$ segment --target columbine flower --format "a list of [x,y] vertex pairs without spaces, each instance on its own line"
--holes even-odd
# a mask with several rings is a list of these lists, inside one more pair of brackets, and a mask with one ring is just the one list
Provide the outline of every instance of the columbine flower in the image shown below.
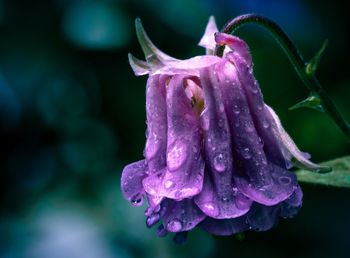
[[[294,161],[299,165],[312,170],[322,170],[323,168],[310,162],[307,154],[300,152],[283,128],[275,112],[264,103],[260,89],[252,71],[252,60],[248,47],[245,42],[237,37],[217,32],[215,21],[211,17],[200,45],[206,48],[207,55],[197,56],[187,60],[177,60],[165,54],[156,48],[146,35],[139,21],[136,22],[137,34],[146,57],[146,63],[129,54],[129,61],[136,75],[149,74],[146,89],[147,139],[144,151],[145,159],[128,165],[124,168],[121,181],[122,191],[126,199],[135,205],[141,205],[146,197],[148,202],[146,225],[150,227],[159,222],[158,234],[162,236],[169,232],[178,233],[174,240],[181,241],[185,233],[198,226],[215,235],[230,235],[250,229],[257,230],[267,230],[274,226],[280,217],[293,217],[302,205],[302,193],[295,175],[288,170]],[[228,46],[222,58],[212,55],[216,44]]]

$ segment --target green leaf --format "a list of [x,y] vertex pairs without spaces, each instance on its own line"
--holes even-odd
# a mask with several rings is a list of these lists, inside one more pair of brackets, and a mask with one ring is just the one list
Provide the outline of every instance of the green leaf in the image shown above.
[[322,106],[321,100],[319,97],[312,94],[310,94],[310,96],[304,100],[300,102],[289,108],[289,110],[294,110],[300,108],[307,107],[305,108],[310,108],[314,109],[318,111],[324,112],[324,110]]
[[332,172],[324,174],[320,174],[314,173],[304,170],[300,170],[296,171],[296,176],[297,174],[298,181],[303,182],[315,184],[331,186],[340,187],[346,187],[350,188],[350,156],[344,156],[346,157],[339,158],[322,163],[320,164],[332,167]]
[[317,69],[324,52],[328,44],[328,40],[325,40],[322,45],[320,49],[316,54],[307,64],[305,68],[305,71],[308,76],[312,77],[315,73]]

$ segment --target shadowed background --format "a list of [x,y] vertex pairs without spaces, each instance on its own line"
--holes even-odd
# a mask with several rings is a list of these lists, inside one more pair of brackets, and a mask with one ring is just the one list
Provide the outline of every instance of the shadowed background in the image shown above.
[[[329,38],[329,44],[317,73],[319,79],[345,116],[350,121],[349,33],[346,25],[348,14],[345,2],[337,1],[255,0],[245,1],[206,0],[202,1],[188,0],[161,1],[149,0],[36,0],[32,1],[0,0],[0,248],[0,258],[123,258],[144,257],[149,258],[204,257],[299,257],[303,258],[350,257],[349,245],[350,217],[350,190],[304,185],[304,205],[298,216],[291,220],[282,220],[276,228],[268,232],[247,232],[243,240],[236,237],[214,237],[199,230],[190,233],[188,243],[183,246],[175,246],[169,237],[163,239],[157,238],[154,231],[145,228],[144,207],[134,208],[122,198],[120,191],[120,175],[124,164],[141,159],[145,138],[145,77],[135,77],[127,62],[127,53],[131,52],[139,58],[143,56],[134,31],[134,18],[140,17],[148,34],[158,47],[172,56],[183,59],[205,53],[196,45],[202,35],[209,16],[215,15],[219,28],[230,19],[240,14],[253,12],[264,15],[276,21],[285,30],[307,59],[311,58],[320,47],[324,39]],[[250,46],[255,66],[255,74],[261,85],[266,102],[277,111],[285,127],[301,149],[310,153],[317,162],[348,154],[350,148],[342,134],[327,116],[314,110],[302,109],[288,112],[289,107],[306,97],[308,93],[280,48],[266,31],[254,25],[247,25],[237,32]]]

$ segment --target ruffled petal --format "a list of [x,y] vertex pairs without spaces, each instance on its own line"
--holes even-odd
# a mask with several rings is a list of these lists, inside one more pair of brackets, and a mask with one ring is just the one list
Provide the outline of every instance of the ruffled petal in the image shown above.
[[232,149],[231,136],[227,118],[225,113],[220,90],[220,86],[214,73],[213,67],[203,69],[200,75],[201,83],[204,93],[205,108],[201,116],[202,124],[204,135],[204,140],[206,161],[208,165],[205,175],[204,186],[202,192],[195,197],[195,201],[199,208],[208,216],[219,219],[233,218],[238,217],[248,212],[251,202],[248,198],[238,192],[233,180]]
[[241,84],[238,78],[237,70],[233,64],[228,61],[225,64],[218,67],[218,73],[222,90],[222,95],[224,98],[225,109],[229,120],[234,149],[234,156],[237,169],[237,173],[235,176],[235,181],[239,190],[245,195],[256,202],[270,206],[278,203],[286,199],[292,194],[297,183],[295,175],[284,169],[268,162],[251,116],[249,107]]
[[284,129],[278,117],[271,107],[265,105],[265,106],[273,118],[276,126],[272,128],[277,136],[284,155],[286,159],[292,160],[293,163],[298,167],[320,173],[325,173],[330,171],[331,169],[330,167],[318,165],[308,160],[309,155],[300,151],[291,138]]
[[245,215],[240,217],[232,219],[220,219],[220,220],[207,217],[200,225],[203,229],[212,234],[222,236],[227,236],[245,231],[249,229],[249,225],[246,222],[246,217]]
[[266,206],[256,203],[255,202],[251,208],[251,209],[247,215],[247,219],[246,221],[250,226],[250,228],[256,231],[266,231],[270,229],[276,225],[279,219],[280,208],[281,209],[280,205],[270,206]]
[[291,218],[295,216],[299,211],[302,205],[302,200],[303,194],[301,189],[300,186],[298,186],[293,194],[285,201],[281,204],[281,209],[280,216],[284,218]]
[[243,58],[246,64],[250,67],[252,67],[252,59],[248,45],[241,39],[235,36],[224,33],[216,33],[215,36],[215,40],[217,44],[222,45],[226,45],[231,49],[238,55]]
[[206,27],[205,32],[200,41],[198,44],[200,46],[206,48],[206,54],[212,54],[215,48],[216,44],[214,36],[217,31],[218,33],[218,29],[215,20],[214,16],[210,16],[208,23]]
[[142,184],[142,180],[144,179],[147,174],[147,165],[145,160],[141,160],[127,165],[123,170],[121,180],[121,190],[124,197],[126,199],[136,206],[142,205],[143,201],[143,196],[144,192]]
[[188,231],[192,229],[206,217],[201,211],[195,204],[192,199],[185,199],[181,201],[176,201],[167,199],[162,202],[162,211],[164,214],[162,217],[164,227],[171,232],[177,232]]
[[147,82],[146,93],[146,104],[147,126],[147,137],[144,155],[147,161],[150,174],[154,173],[162,169],[166,166],[166,158],[167,136],[167,117],[166,110],[165,81],[167,77],[163,76],[155,75],[157,76],[150,76]]
[[175,75],[171,80],[167,88],[167,115],[168,119],[167,158],[167,167],[163,170],[148,177],[143,180],[145,191],[151,195],[160,196],[178,200],[196,195],[202,190],[204,169],[204,161],[201,154],[201,141],[200,136],[199,121],[195,114],[190,101],[185,94],[184,85],[184,76]]

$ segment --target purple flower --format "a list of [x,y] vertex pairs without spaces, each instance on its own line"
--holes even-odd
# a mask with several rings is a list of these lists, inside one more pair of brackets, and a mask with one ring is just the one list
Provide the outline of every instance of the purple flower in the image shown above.
[[[309,161],[309,156],[298,149],[285,131],[273,110],[264,103],[260,89],[253,75],[251,54],[245,42],[237,37],[217,32],[217,28],[213,17],[211,16],[204,35],[199,44],[206,48],[206,55],[198,56],[185,60],[174,59],[157,49],[149,39],[138,20],[136,24],[137,33],[146,58],[146,63],[129,54],[129,61],[136,75],[149,74],[146,89],[147,137],[144,153],[144,159],[125,166],[122,174],[121,185],[124,197],[133,204],[137,206],[142,204],[145,197],[148,202],[146,225],[150,227],[159,222],[158,234],[162,236],[169,232],[177,233],[175,240],[181,242],[188,231],[198,226],[215,235],[230,235],[250,229],[257,230],[268,230],[276,224],[279,217],[293,217],[302,205],[302,193],[295,175],[288,170],[294,164],[312,170],[318,171],[324,168]],[[225,45],[226,49],[222,58],[212,55],[216,44]]]

